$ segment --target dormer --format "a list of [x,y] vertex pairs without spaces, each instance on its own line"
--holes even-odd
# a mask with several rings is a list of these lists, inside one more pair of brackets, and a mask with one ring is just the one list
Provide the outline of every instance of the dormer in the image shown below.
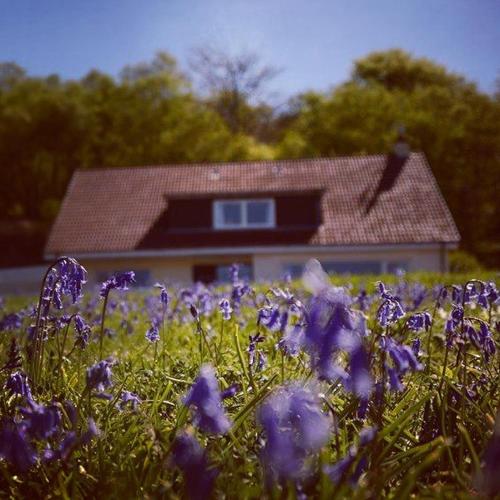
[[218,230],[242,230],[265,229],[272,229],[276,227],[276,206],[274,198],[246,198],[242,199],[215,199],[212,203],[212,213],[213,229]]

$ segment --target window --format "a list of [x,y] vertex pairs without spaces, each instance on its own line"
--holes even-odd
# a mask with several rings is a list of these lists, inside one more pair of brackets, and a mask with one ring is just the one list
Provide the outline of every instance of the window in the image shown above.
[[[330,275],[335,274],[378,274],[382,272],[382,262],[378,261],[323,261],[321,263],[324,270]],[[297,279],[302,276],[304,265],[296,263],[291,263],[284,266],[284,271],[289,273],[292,279]]]
[[380,261],[339,261],[335,262],[324,262],[323,267],[328,274],[379,274],[382,270],[382,266]]
[[213,223],[215,229],[234,229],[269,228],[275,227],[275,205],[273,199],[246,199],[242,200],[216,200],[213,204]]

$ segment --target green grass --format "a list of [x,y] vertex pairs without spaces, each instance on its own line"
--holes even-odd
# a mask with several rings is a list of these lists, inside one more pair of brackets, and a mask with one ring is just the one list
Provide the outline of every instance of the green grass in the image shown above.
[[[270,391],[289,380],[312,381],[314,377],[306,352],[294,357],[283,357],[275,347],[280,335],[261,329],[266,338],[259,346],[268,356],[268,365],[262,372],[249,372],[247,357],[248,336],[256,333],[256,310],[248,304],[243,307],[240,320],[223,321],[217,309],[201,321],[209,343],[203,347],[193,322],[179,322],[179,315],[165,323],[157,351],[143,336],[150,324],[142,306],[146,293],[132,292],[120,295],[128,302],[139,306],[126,317],[133,323],[134,333],[128,334],[120,323],[124,315],[117,309],[108,313],[104,324],[115,331],[114,336],[104,338],[104,353],[117,361],[113,369],[112,401],[85,397],[85,369],[98,360],[99,342],[93,341],[87,349],[71,349],[72,327],[61,359],[58,346],[64,332],[50,332],[45,344],[42,377],[33,391],[38,402],[61,404],[68,399],[78,404],[79,420],[77,432],[85,430],[87,417],[92,417],[100,430],[100,436],[74,452],[69,460],[37,465],[27,473],[19,473],[0,460],[0,497],[73,498],[184,498],[184,478],[169,456],[175,434],[184,428],[192,431],[206,448],[210,464],[219,470],[214,495],[218,498],[295,498],[295,491],[290,484],[271,490],[264,488],[264,470],[259,459],[263,436],[255,417],[255,410]],[[318,386],[324,397],[324,409],[335,413],[338,429],[316,459],[311,476],[303,485],[308,496],[318,498],[407,498],[411,496],[441,498],[467,498],[474,497],[482,454],[491,435],[499,401],[499,356],[486,366],[476,348],[470,347],[457,363],[457,351],[449,352],[449,364],[443,373],[444,349],[444,321],[451,307],[447,304],[445,314],[436,313],[431,341],[432,359],[428,369],[404,376],[405,391],[400,393],[386,392],[382,411],[373,404],[364,423],[356,417],[357,399],[335,384],[320,381]],[[237,382],[242,390],[223,403],[233,423],[232,431],[221,437],[206,436],[192,427],[190,414],[180,401],[196,377],[201,364],[207,362],[215,366],[221,390]],[[368,451],[369,467],[354,490],[347,481],[334,485],[321,471],[320,464],[332,464],[342,457],[357,438],[360,429],[367,425],[377,425],[377,438]],[[28,371],[25,331],[30,319],[25,319],[22,331],[0,332],[1,367],[13,336],[23,347],[23,370]],[[441,283],[464,283],[468,277],[419,273],[405,276],[408,282],[419,281],[429,287]],[[462,394],[461,382],[476,380],[482,373],[488,377],[487,384],[478,388],[478,399],[454,401],[453,394]],[[371,293],[379,279],[394,285],[398,279],[393,276],[366,276],[348,278],[353,294],[364,284]],[[135,411],[129,408],[119,411],[115,406],[123,389],[138,394],[142,402]],[[5,390],[0,398],[0,413],[19,417],[20,397],[10,397]],[[383,333],[373,317],[380,301],[375,301],[368,314],[368,325],[374,336]],[[431,419],[436,420],[437,435],[422,441],[422,427]],[[6,310],[12,311],[28,304],[26,297],[7,298]],[[401,331],[403,321],[391,329],[407,344],[418,335]],[[418,333],[422,338],[422,363],[428,366],[426,333]],[[476,307],[466,313],[488,320],[488,313]],[[434,303],[427,299],[418,310],[433,311]],[[333,283],[346,286],[346,279],[337,276]],[[63,426],[71,428],[70,419],[63,413]],[[494,273],[481,273],[480,278],[495,279]],[[489,324],[498,319],[498,311],[495,307]],[[93,328],[93,339],[97,340],[99,328],[97,323]],[[99,320],[100,304],[91,314]],[[2,387],[6,376],[5,371],[0,377]],[[112,290],[111,298],[116,299],[119,294]]]

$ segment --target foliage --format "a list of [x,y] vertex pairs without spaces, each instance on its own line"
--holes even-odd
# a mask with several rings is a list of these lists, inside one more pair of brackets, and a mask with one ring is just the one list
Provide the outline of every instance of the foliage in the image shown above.
[[[395,140],[398,126],[403,124],[412,150],[425,153],[462,234],[464,247],[473,252],[479,252],[483,241],[497,241],[499,232],[497,213],[499,206],[495,187],[500,184],[500,99],[480,93],[473,84],[426,59],[416,59],[399,49],[379,53],[375,52],[355,62],[351,80],[335,88],[329,94],[306,93],[296,103],[295,120],[287,129],[278,149],[280,158],[358,154],[376,154],[389,150]],[[490,263],[496,256],[490,253]]]
[[500,245],[499,206],[496,188],[500,183],[500,93],[487,96],[464,78],[429,60],[416,58],[400,50],[376,52],[356,61],[350,80],[324,93],[312,91],[292,98],[287,108],[279,112],[265,100],[267,86],[276,72],[252,54],[231,55],[206,48],[197,52],[192,70],[195,81],[201,76],[209,95],[199,94],[193,87],[190,75],[183,72],[169,54],[160,52],[152,61],[125,67],[117,79],[94,70],[78,81],[63,81],[56,75],[32,77],[14,63],[0,64],[0,163],[3,182],[0,188],[0,210],[4,217],[50,220],[56,212],[73,171],[78,168],[157,164],[383,153],[389,151],[396,138],[398,128],[403,124],[412,150],[425,152],[463,238],[463,247],[490,265],[497,265]]
[[477,259],[472,255],[464,251],[457,250],[449,253],[449,261],[450,271],[457,273],[475,272],[479,271],[481,267]]
[[499,308],[498,291],[493,282],[467,278],[459,285],[436,285],[443,276],[429,275],[419,282],[395,276],[387,287],[370,276],[368,286],[336,277],[343,287],[332,286],[316,262],[307,264],[303,283],[252,286],[239,280],[237,267],[232,267],[232,283],[215,289],[198,284],[188,288],[158,286],[141,292],[133,291],[134,272],[113,276],[92,293],[80,294],[87,274],[75,260],[62,257],[47,270],[37,305],[10,299],[2,306],[0,322],[0,385],[4,388],[0,398],[0,489],[9,497],[107,497],[204,498],[214,497],[243,498],[410,498],[465,498],[498,492],[496,448],[500,435],[493,425],[500,400]]

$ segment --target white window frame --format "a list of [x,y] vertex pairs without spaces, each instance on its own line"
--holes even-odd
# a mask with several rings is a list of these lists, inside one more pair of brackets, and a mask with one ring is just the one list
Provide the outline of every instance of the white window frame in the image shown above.
[[[214,200],[212,205],[213,225],[214,229],[221,230],[257,229],[268,228],[276,228],[276,219],[275,200],[271,198],[252,198],[250,199],[226,199]],[[247,205],[252,202],[265,202],[269,204],[269,218],[267,222],[263,223],[249,223],[247,215]],[[226,203],[239,203],[241,210],[241,224],[225,224],[223,220],[221,207]]]

